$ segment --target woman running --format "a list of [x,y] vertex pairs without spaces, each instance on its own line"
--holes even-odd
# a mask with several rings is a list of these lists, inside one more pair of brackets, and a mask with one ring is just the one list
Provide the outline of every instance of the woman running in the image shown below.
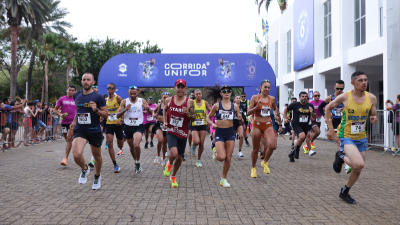
[[[267,141],[267,149],[264,155],[264,159],[261,165],[264,169],[264,173],[269,174],[270,170],[268,166],[268,161],[271,156],[277,145],[275,133],[273,127],[273,122],[271,118],[271,109],[276,113],[274,114],[280,116],[277,108],[274,97],[269,95],[271,84],[269,80],[265,80],[261,82],[260,89],[260,94],[252,96],[248,113],[248,115],[254,114],[253,128],[251,133],[253,145],[252,158],[252,164],[251,177],[256,179],[257,175],[255,166],[257,160],[258,152],[260,148],[260,141],[262,133]],[[281,121],[279,119],[279,131],[282,131]]]
[[[237,117],[236,115],[233,122],[235,135],[238,133],[239,135],[239,149],[238,156],[240,157],[244,157],[244,156],[241,151],[242,145],[243,145],[244,131],[244,127],[240,123]],[[239,108],[240,110],[240,103],[241,99],[240,95],[236,95],[238,96],[235,96],[235,106],[236,104]],[[241,110],[242,117],[243,119],[243,113]]]
[[153,112],[153,117],[157,117],[158,121],[157,122],[153,127],[152,132],[157,135],[158,142],[157,145],[157,155],[154,161],[157,165],[160,161],[160,155],[161,149],[162,147],[163,154],[161,164],[163,166],[165,166],[167,162],[166,158],[167,146],[167,137],[166,130],[163,129],[163,124],[164,120],[163,115],[164,104],[165,100],[169,97],[169,93],[168,92],[164,92],[163,94],[161,103],[157,105]]
[[[220,181],[220,185],[224,187],[231,187],[226,178],[227,173],[230,167],[232,153],[234,148],[235,140],[235,135],[233,125],[233,120],[236,114],[241,124],[244,124],[244,122],[240,112],[239,107],[231,102],[230,99],[232,92],[231,88],[227,85],[223,85],[221,89],[222,100],[218,104],[214,104],[212,108],[210,113],[207,118],[207,122],[212,125],[213,129],[215,129],[215,144],[216,146],[215,151],[213,148],[213,159],[215,163],[224,161],[222,176]],[[217,124],[213,123],[211,119],[216,113]]]

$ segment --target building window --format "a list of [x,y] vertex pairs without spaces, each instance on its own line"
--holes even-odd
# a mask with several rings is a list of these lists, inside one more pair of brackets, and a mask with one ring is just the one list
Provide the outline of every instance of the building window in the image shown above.
[[380,37],[384,36],[383,35],[383,0],[380,0],[379,2],[380,6],[379,4],[380,16]]
[[291,32],[290,29],[287,33],[287,73],[291,73]]
[[355,46],[358,46],[364,44],[366,41],[366,25],[365,4],[365,0],[355,0]]
[[331,53],[332,47],[332,39],[331,20],[331,0],[329,0],[325,2],[324,7],[324,58],[328,58],[332,56],[332,51]]
[[275,44],[275,74],[277,78],[278,76],[278,41],[276,41]]

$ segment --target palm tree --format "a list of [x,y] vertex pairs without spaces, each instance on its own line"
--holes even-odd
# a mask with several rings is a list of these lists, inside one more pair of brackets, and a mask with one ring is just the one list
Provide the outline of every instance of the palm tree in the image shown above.
[[29,17],[34,17],[38,16],[34,14],[34,11],[39,12],[44,16],[46,13],[47,8],[44,0],[0,0],[0,15],[3,15],[6,10],[7,22],[11,29],[11,56],[10,93],[10,98],[15,100],[16,92],[16,85],[18,73],[17,72],[17,56],[18,34],[18,28],[23,20],[28,26],[29,22]]
[[83,47],[80,43],[69,42],[66,46],[65,51],[65,52],[67,59],[67,63],[68,63],[66,76],[67,80],[67,89],[69,85],[69,75],[71,67],[76,69],[78,72],[78,64],[77,59],[79,56],[79,51],[81,51]]
[[[260,0],[260,2],[257,1],[259,0],[255,0],[255,1],[258,6],[258,12],[260,15],[260,9],[263,3],[265,2],[265,8],[267,12],[269,7],[269,6],[271,2],[271,0]],[[279,6],[281,11],[281,15],[283,12],[286,8],[286,4],[287,0],[277,0]]]

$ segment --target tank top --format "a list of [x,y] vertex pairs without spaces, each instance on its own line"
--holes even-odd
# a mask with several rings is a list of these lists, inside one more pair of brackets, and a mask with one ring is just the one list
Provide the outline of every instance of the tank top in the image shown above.
[[142,124],[143,124],[143,113],[142,102],[142,98],[138,98],[135,104],[130,101],[130,98],[127,98],[125,104],[125,108],[130,104],[132,105],[130,109],[124,113],[124,123],[129,126],[138,126]]
[[240,103],[239,107],[243,117],[245,118],[247,115],[248,105],[248,101],[247,99],[244,101],[240,101]]
[[161,102],[158,110],[158,116],[163,116],[163,110]]
[[352,96],[352,91],[347,91],[347,103],[342,113],[342,119],[337,129],[339,138],[350,138],[354,140],[360,140],[366,138],[366,124],[371,107],[369,93],[365,91],[365,99],[363,103],[359,104],[355,102]]
[[24,108],[25,115],[23,116],[27,117],[31,117],[31,113],[28,111],[29,107],[25,107],[25,110]]
[[[340,105],[333,109],[332,110],[332,117],[337,119],[341,119],[342,117],[342,112],[343,104],[341,103]],[[332,94],[331,97],[331,101],[335,100],[334,99],[334,94]]]
[[204,100],[200,100],[202,101],[202,104],[199,108],[195,99],[194,101],[194,109],[196,116],[196,117],[195,121],[192,122],[192,126],[199,126],[206,125],[205,117],[206,115],[206,109],[205,102]]
[[107,119],[106,124],[115,124],[118,122],[116,121],[121,121],[121,118],[117,118],[117,113],[120,106],[120,105],[118,102],[116,93],[112,101],[109,101],[109,98],[107,98],[106,103],[109,115]]
[[[143,124],[147,124],[155,121],[154,120],[154,119],[152,115],[147,113],[147,110],[145,110],[143,114],[144,114],[143,117],[144,117],[143,122]],[[154,109],[155,109],[157,105],[155,104],[151,104],[153,105],[148,105],[148,107],[152,110],[150,111],[154,111]]]
[[189,98],[187,96],[183,104],[179,106],[174,103],[174,97],[176,96],[172,96],[171,101],[169,107],[168,115],[167,120],[168,118],[168,124],[167,133],[173,134],[174,135],[180,138],[187,138],[188,136],[190,118],[183,112],[183,107],[187,107],[187,103]]
[[[270,96],[268,94],[268,103],[265,103],[261,102],[260,106],[257,108],[254,114],[257,117],[271,117],[271,111],[272,107],[271,100]],[[260,94],[258,94],[258,102],[260,99]]]
[[316,115],[316,119],[312,119],[312,121],[315,121],[319,123],[321,122],[321,118],[322,116],[320,112],[319,111],[318,107],[323,101],[324,100],[320,100],[317,102],[314,100],[310,100],[312,101],[308,102],[314,106],[314,108]]
[[222,101],[220,101],[218,110],[216,114],[216,120],[233,120],[235,116],[234,105],[235,104],[231,103],[231,108],[229,110],[225,110],[222,105]]

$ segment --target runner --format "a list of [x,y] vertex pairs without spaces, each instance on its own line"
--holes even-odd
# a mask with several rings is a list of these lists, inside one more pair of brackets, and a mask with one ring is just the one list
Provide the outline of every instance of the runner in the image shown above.
[[[224,162],[221,180],[220,181],[220,185],[227,188],[231,187],[226,178],[231,162],[231,158],[233,153],[235,142],[235,136],[233,124],[233,120],[236,115],[241,124],[245,124],[244,123],[239,107],[230,101],[230,97],[232,93],[231,87],[227,85],[223,85],[220,90],[221,95],[222,99],[218,104],[214,104],[207,118],[207,122],[212,125],[215,130],[215,143],[216,147],[213,151],[213,159],[215,163],[219,162]],[[212,123],[211,119],[216,113],[216,120],[219,122],[216,124]]]
[[[338,136],[340,139],[340,151],[336,152],[335,160],[333,164],[333,168],[336,173],[340,173],[342,165],[344,162],[352,168],[346,183],[340,192],[339,197],[349,204],[354,204],[357,202],[349,195],[349,191],[358,179],[365,164],[366,150],[368,150],[366,130],[366,126],[369,113],[370,115],[370,122],[375,125],[378,121],[376,108],[377,100],[375,95],[367,92],[368,79],[366,73],[359,71],[355,71],[351,77],[351,83],[354,87],[354,89],[349,91],[344,94],[337,97],[329,104],[327,106],[325,110],[326,118],[331,118],[332,110],[336,109],[339,105],[342,105],[342,121],[338,127]],[[327,137],[332,141],[335,133],[334,131],[333,119],[328,119],[327,121],[329,129]]]
[[160,157],[161,149],[162,147],[163,154],[161,164],[163,166],[165,166],[167,162],[166,158],[167,148],[167,133],[165,129],[163,127],[164,118],[163,117],[163,110],[165,106],[164,104],[166,100],[169,96],[169,92],[164,92],[162,96],[162,99],[161,103],[157,105],[153,112],[153,116],[157,118],[158,120],[154,127],[153,128],[153,133],[157,134],[158,143],[157,144],[157,155],[154,161],[157,165],[160,161]]
[[79,179],[79,184],[85,184],[91,168],[86,165],[83,155],[84,148],[88,141],[90,145],[92,154],[95,160],[95,169],[96,171],[92,188],[95,190],[101,188],[101,168],[102,164],[101,149],[101,143],[102,137],[100,125],[100,117],[107,118],[108,115],[105,101],[102,95],[92,90],[92,87],[94,83],[94,76],[90,73],[85,73],[82,77],[83,92],[75,93],[74,98],[77,108],[76,115],[73,122],[69,128],[74,130],[73,141],[72,143],[74,159],[76,163],[82,170]]
[[[299,154],[300,148],[304,141],[307,133],[311,130],[311,118],[316,118],[316,112],[315,114],[313,104],[307,103],[308,94],[303,91],[299,93],[300,102],[296,102],[291,104],[286,108],[285,107],[284,115],[286,115],[287,111],[293,110],[293,118],[292,125],[293,131],[297,134],[298,138],[296,144],[289,155],[290,162],[295,162],[295,158],[299,160]],[[286,118],[284,123],[288,122]]]
[[[293,113],[292,109],[290,112],[289,110],[287,111],[289,114],[288,123],[289,121],[292,128],[292,134],[290,138],[290,140],[292,140],[291,150],[292,149],[294,149],[295,136],[296,134],[293,129],[292,123],[293,119]],[[291,100],[291,103],[297,102],[297,98],[293,97]]]
[[[244,120],[244,126],[243,124],[244,132],[244,138],[246,146],[249,147],[250,145],[247,139],[248,138],[247,134],[247,130],[248,122],[246,118],[247,118],[247,114],[249,106],[249,100],[246,99],[246,93],[242,92],[241,94],[240,109],[242,113],[242,117]],[[243,141],[242,139],[239,143],[239,148],[240,150],[243,143]]]
[[[264,159],[261,165],[264,169],[264,173],[269,174],[270,170],[268,166],[268,161],[276,147],[276,138],[273,126],[274,121],[270,118],[272,117],[271,110],[273,110],[275,115],[280,116],[278,109],[276,106],[275,97],[269,95],[271,84],[269,80],[263,80],[260,85],[260,94],[252,96],[249,107],[248,114],[250,115],[254,114],[254,120],[252,126],[252,134],[251,132],[253,146],[253,150],[251,155],[252,159],[252,163],[251,178],[257,178],[256,168],[256,164],[258,155],[258,151],[260,150],[260,142],[262,134],[267,141],[267,149],[264,155]],[[282,127],[281,122],[279,117],[279,131],[282,132]]]
[[[59,99],[55,108],[54,113],[61,117],[61,122],[62,132],[66,142],[65,155],[65,156],[61,162],[60,165],[65,166],[69,165],[68,164],[68,157],[72,147],[73,135],[73,130],[69,128],[74,119],[76,115],[76,105],[74,100],[74,96],[76,92],[76,86],[72,85],[71,84],[68,88],[67,95],[59,98]],[[61,111],[60,113],[60,109],[61,107]]]
[[[237,114],[234,118],[233,122],[235,134],[237,134],[238,132],[239,138],[239,149],[238,156],[240,157],[244,157],[244,156],[241,151],[243,144],[243,140],[245,129],[246,125],[244,122],[243,126],[238,119]],[[241,103],[241,99],[240,101],[241,96],[237,95],[235,98],[235,103],[239,108],[242,115],[243,120],[245,120],[246,116],[245,115]],[[247,114],[247,111],[246,112]]]
[[[188,129],[190,120],[195,120],[194,105],[193,100],[192,100],[184,96],[187,90],[186,81],[182,79],[178,79],[175,83],[174,89],[176,90],[176,95],[166,99],[163,113],[164,129],[167,129],[168,147],[170,151],[169,161],[165,167],[163,173],[166,177],[170,176],[171,183],[171,187],[176,188],[179,186],[176,180],[176,174],[180,166],[182,161],[182,157],[185,151],[189,131]],[[171,172],[172,166],[174,169],[172,173]]]
[[316,90],[313,94],[313,100],[310,101],[310,103],[314,106],[315,112],[317,116],[316,119],[312,119],[311,130],[310,143],[311,149],[309,152],[309,148],[305,145],[303,146],[304,154],[309,154],[310,156],[316,153],[313,149],[317,148],[315,147],[313,142],[320,134],[321,119],[322,115],[319,110],[319,105],[324,101],[320,100],[320,93],[317,91]]
[[121,102],[120,107],[117,114],[117,118],[124,116],[125,129],[124,131],[126,136],[127,142],[130,148],[131,155],[135,161],[135,172],[138,173],[142,172],[142,168],[140,164],[140,155],[141,153],[140,144],[144,131],[145,127],[143,123],[143,113],[145,109],[151,115],[151,110],[148,106],[146,100],[138,97],[139,92],[136,86],[130,86],[128,93],[130,97],[125,99]]
[[[192,136],[191,127],[192,123],[190,121],[189,126],[188,139],[189,143],[189,147],[191,150],[192,146],[192,138],[193,140]],[[195,100],[196,99],[194,91],[191,91],[190,98],[191,100]],[[184,154],[182,158],[183,160],[184,162],[185,160],[185,156]]]
[[119,108],[122,101],[122,98],[115,93],[116,87],[114,83],[109,83],[107,86],[108,98],[106,99],[106,103],[108,111],[108,117],[106,123],[106,138],[108,150],[110,156],[114,166],[114,173],[120,173],[120,168],[116,161],[115,154],[113,146],[113,138],[115,133],[117,140],[117,145],[120,150],[116,155],[123,155],[123,150],[122,150],[124,142],[124,138],[123,134],[121,118],[117,118],[117,113]]
[[153,103],[153,99],[154,98],[150,97],[148,99],[148,105],[151,110],[151,114],[146,111],[142,112],[144,113],[143,118],[143,123],[145,126],[145,140],[146,142],[144,148],[147,149],[148,149],[148,142],[149,132],[150,134],[150,139],[151,137],[150,143],[150,147],[154,147],[153,141],[154,135],[151,131],[153,130],[153,126],[155,125],[155,122],[152,115],[154,110],[155,109],[157,105]]

